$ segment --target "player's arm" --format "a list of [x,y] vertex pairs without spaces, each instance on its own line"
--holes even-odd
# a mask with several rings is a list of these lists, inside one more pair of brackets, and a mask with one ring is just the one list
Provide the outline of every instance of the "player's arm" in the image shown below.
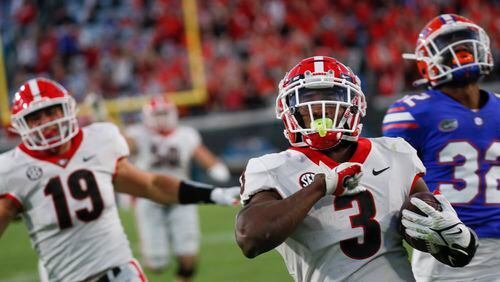
[[421,192],[429,192],[428,186],[427,185],[423,179],[421,177],[423,176],[420,174],[415,176],[415,179],[412,186],[410,191],[410,195],[413,194]]
[[116,173],[114,179],[115,191],[125,193],[139,197],[148,198],[159,203],[165,204],[176,203],[186,204],[201,203],[215,203],[225,205],[232,205],[235,201],[236,196],[239,194],[239,188],[220,188],[205,184],[189,181],[184,181],[172,176],[147,172],[139,169],[129,162],[126,158],[122,158],[117,162]]
[[9,199],[4,197],[0,197],[0,238],[6,229],[10,222],[14,219],[18,212],[18,209],[14,203]]
[[314,204],[325,195],[325,177],[321,174],[317,174],[314,180],[310,185],[289,197],[284,199],[274,190],[267,190],[256,194],[252,197],[247,205],[241,209],[237,216],[236,225],[236,241],[246,257],[253,258],[261,254],[273,249],[285,241],[303,220]]
[[255,194],[238,214],[236,224],[236,239],[245,256],[252,258],[273,249],[286,240],[303,220],[315,203],[324,196],[332,194],[336,196],[352,195],[366,190],[358,185],[362,175],[360,163],[348,163],[341,164],[332,170],[325,170],[325,173],[320,173],[316,174],[314,180],[310,185],[290,196],[284,199],[277,193],[275,189],[269,189]]
[[214,180],[220,182],[224,182],[228,181],[230,177],[230,173],[226,165],[219,160],[204,144],[198,145],[193,154],[193,158],[204,168],[206,169],[209,176]]

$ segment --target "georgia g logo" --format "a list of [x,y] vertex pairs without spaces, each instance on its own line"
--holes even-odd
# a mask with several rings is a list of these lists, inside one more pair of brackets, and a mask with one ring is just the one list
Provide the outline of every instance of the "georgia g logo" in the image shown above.
[[299,183],[302,188],[304,188],[311,184],[312,183],[314,179],[315,173],[309,172],[305,172],[307,173],[303,173],[299,178]]
[[43,176],[43,171],[41,167],[35,166],[29,166],[26,171],[26,175],[31,181],[35,181],[39,179]]

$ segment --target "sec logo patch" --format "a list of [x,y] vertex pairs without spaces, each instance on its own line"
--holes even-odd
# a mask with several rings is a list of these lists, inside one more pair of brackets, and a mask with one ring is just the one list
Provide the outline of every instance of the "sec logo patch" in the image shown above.
[[315,174],[316,173],[309,172],[305,172],[307,173],[303,173],[299,178],[299,183],[302,188],[303,188],[309,185],[313,182]]
[[26,171],[26,175],[30,180],[35,181],[39,179],[43,176],[43,171],[41,167],[35,166],[29,166]]

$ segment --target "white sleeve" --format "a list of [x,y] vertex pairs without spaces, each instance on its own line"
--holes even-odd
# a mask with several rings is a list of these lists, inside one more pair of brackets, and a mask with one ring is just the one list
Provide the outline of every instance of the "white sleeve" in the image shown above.
[[193,152],[201,143],[202,145],[202,141],[200,133],[195,129],[190,127],[184,127],[183,129],[185,132],[186,136],[185,140],[189,146],[191,152]]
[[21,210],[23,209],[23,199],[25,199],[26,195],[29,191],[29,185],[25,185],[26,177],[21,177],[20,173],[25,174],[27,178],[29,173],[34,178],[38,178],[42,176],[42,169],[37,166],[30,166],[26,168],[22,167],[13,159],[8,157],[13,155],[15,151],[10,151],[0,156],[0,198],[6,198],[10,200]]
[[250,159],[244,172],[240,180],[241,188],[241,202],[243,205],[247,204],[251,197],[259,192],[267,190],[276,189],[277,192],[281,193],[277,188],[276,182],[274,180],[268,169],[264,164],[259,158]]
[[113,124],[109,124],[111,125],[109,131],[109,140],[110,146],[112,150],[113,154],[112,156],[115,160],[124,157],[128,157],[130,153],[128,145],[125,139],[118,129],[118,127]]
[[122,158],[129,156],[129,148],[125,139],[121,134],[117,126],[111,123],[95,123],[91,125],[92,127],[94,142],[97,142],[95,149],[101,157],[100,157],[106,169],[113,173],[114,173],[117,161]]
[[401,165],[404,166],[405,171],[407,171],[408,179],[405,180],[408,185],[409,192],[417,176],[422,176],[426,174],[426,169],[419,157],[418,158],[417,152],[409,143],[402,138],[398,138],[397,143],[398,151],[404,153],[405,160],[400,162]]

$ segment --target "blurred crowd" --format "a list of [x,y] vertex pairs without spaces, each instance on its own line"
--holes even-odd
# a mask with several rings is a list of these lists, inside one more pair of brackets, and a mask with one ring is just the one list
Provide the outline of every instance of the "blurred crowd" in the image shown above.
[[[366,94],[391,96],[411,87],[411,82],[418,77],[416,68],[413,62],[402,62],[401,53],[413,52],[418,33],[425,23],[440,13],[458,13],[471,19],[484,28],[490,36],[497,68],[491,77],[498,77],[500,51],[500,2],[477,0],[398,0],[381,1],[317,0],[198,0],[197,4],[198,20],[200,27],[209,101],[197,111],[233,111],[264,106],[275,98],[277,82],[283,77],[285,71],[302,58],[314,55],[327,55],[335,57],[350,65],[363,81]],[[10,93],[26,79],[36,75],[48,76],[63,83],[81,102],[88,93],[96,93],[106,98],[159,93],[189,89],[191,85],[181,0],[12,0],[0,2],[0,20]]]

